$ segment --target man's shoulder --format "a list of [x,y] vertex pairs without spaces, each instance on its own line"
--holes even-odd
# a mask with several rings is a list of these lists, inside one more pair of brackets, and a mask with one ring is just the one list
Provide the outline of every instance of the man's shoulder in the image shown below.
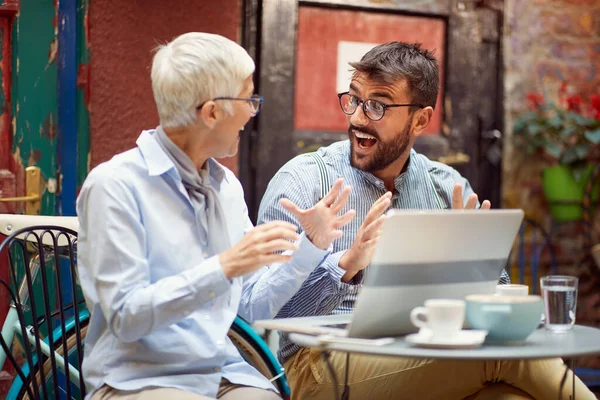
[[434,175],[440,178],[447,178],[454,177],[460,174],[454,168],[443,163],[436,161],[430,159],[425,155],[412,150],[411,155],[411,162],[415,162],[415,168],[419,171],[426,172],[430,174]]
[[296,156],[286,163],[280,170],[280,172],[303,175],[310,171],[317,173],[319,168],[319,162],[315,155],[321,159],[323,163],[329,166],[337,165],[344,160],[348,160],[349,145],[347,140],[343,141],[335,142],[327,146],[322,147],[313,152],[304,153]]

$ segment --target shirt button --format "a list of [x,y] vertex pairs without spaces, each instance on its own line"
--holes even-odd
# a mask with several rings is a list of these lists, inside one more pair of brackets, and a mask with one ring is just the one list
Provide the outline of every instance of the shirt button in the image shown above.
[[210,315],[205,315],[205,320],[211,320],[211,319]]
[[208,258],[208,253],[207,252],[203,252],[202,255],[204,258]]
[[209,297],[212,298],[216,297],[215,296],[215,295],[214,291],[210,291],[209,293]]
[[216,342],[217,346],[222,347],[224,345],[224,341],[220,340],[219,340]]
[[216,367],[215,366],[214,371],[218,373],[219,372],[221,372],[221,368],[220,367]]

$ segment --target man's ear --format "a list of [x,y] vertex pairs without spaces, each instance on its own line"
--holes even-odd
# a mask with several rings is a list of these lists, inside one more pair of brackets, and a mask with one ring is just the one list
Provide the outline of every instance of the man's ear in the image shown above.
[[201,108],[197,110],[196,117],[198,122],[202,122],[208,129],[213,129],[222,115],[222,111],[214,101],[206,101]]
[[412,132],[414,136],[420,136],[425,130],[429,124],[431,120],[433,113],[433,108],[429,106],[419,110],[415,113],[415,117],[413,120],[413,127]]

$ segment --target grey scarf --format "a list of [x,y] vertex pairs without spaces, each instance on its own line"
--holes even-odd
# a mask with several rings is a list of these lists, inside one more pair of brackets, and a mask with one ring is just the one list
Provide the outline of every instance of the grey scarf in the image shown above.
[[208,246],[212,254],[218,254],[230,248],[230,239],[228,234],[226,220],[216,190],[210,185],[209,162],[205,163],[204,167],[199,172],[187,154],[170,140],[160,125],[156,130],[155,136],[158,143],[175,165],[196,212],[197,224],[201,226],[201,240],[203,244]]

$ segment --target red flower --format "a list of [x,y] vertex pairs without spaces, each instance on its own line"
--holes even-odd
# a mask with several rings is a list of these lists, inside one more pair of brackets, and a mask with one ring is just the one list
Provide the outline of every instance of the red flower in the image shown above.
[[600,109],[596,109],[594,112],[594,116],[596,120],[600,121]]
[[590,98],[590,103],[593,109],[596,113],[600,112],[600,95],[591,95]]
[[564,97],[567,91],[567,83],[563,81],[559,89],[559,95],[561,98]]
[[573,95],[568,97],[567,96],[566,102],[567,100],[567,110],[570,111],[581,112],[581,107],[583,103],[583,99],[578,95]]
[[536,93],[528,93],[526,97],[528,103],[528,107],[530,108],[537,109],[542,108],[540,107],[544,105],[544,99],[543,95]]

